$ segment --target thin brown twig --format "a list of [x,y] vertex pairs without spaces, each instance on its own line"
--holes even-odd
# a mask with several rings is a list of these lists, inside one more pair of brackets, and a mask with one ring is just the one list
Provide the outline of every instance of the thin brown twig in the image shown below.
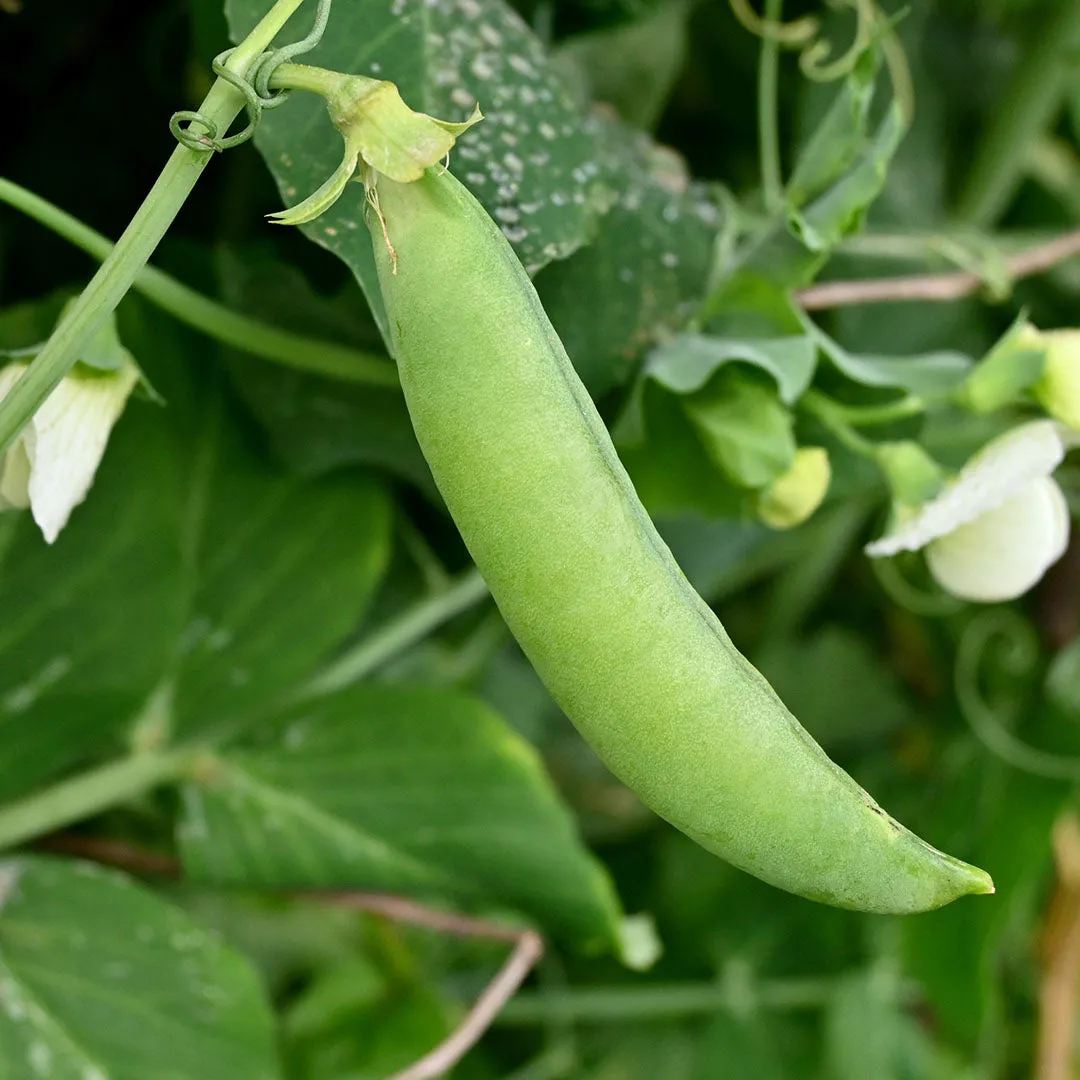
[[141,876],[152,876],[179,877],[181,870],[179,860],[170,855],[139,847],[122,840],[61,832],[42,837],[32,845],[39,850],[70,855],[122,869]]
[[1044,926],[1041,943],[1042,965],[1039,994],[1039,1022],[1034,1080],[1070,1080],[1073,1076],[1075,1019],[1080,986],[1080,824],[1074,814],[1068,814],[1056,823],[1053,836],[1058,882]]
[[534,931],[526,930],[521,932],[516,945],[504,965],[480,995],[458,1027],[441,1043],[426,1055],[405,1069],[391,1076],[387,1080],[433,1080],[446,1074],[477,1043],[541,957],[543,952],[543,939]]
[[393,895],[346,891],[307,893],[302,895],[312,896],[335,905],[356,908],[384,916],[394,921],[414,924],[452,935],[518,943],[525,930],[455,913],[429,908],[410,899]]
[[[796,299],[804,310],[821,310],[839,307],[889,302],[920,301],[946,302],[962,298],[978,291],[985,282],[978,274],[967,271],[827,282],[796,291]],[[1004,261],[1010,278],[1015,281],[1044,271],[1080,253],[1080,228],[1007,257]]]
[[[447,1073],[477,1043],[544,953],[544,942],[538,933],[452,912],[430,908],[411,899],[388,894],[347,891],[313,891],[291,892],[294,897],[363,910],[397,922],[421,926],[445,934],[514,943],[513,951],[456,1028],[431,1052],[387,1080],[432,1080]],[[182,869],[178,859],[119,840],[61,832],[43,838],[34,845],[39,849],[73,855],[143,875],[179,877]]]

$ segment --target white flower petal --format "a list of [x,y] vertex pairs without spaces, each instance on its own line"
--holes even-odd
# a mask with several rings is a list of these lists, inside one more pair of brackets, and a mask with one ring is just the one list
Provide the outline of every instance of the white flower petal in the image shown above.
[[20,436],[0,459],[0,510],[13,509],[27,509],[30,505],[29,495],[30,461],[24,436]]
[[918,550],[1011,500],[1035,480],[1049,476],[1063,460],[1067,448],[1058,424],[1051,420],[1038,420],[1021,425],[992,441],[969,460],[955,479],[935,498],[929,501],[885,536],[867,546],[866,553],[873,557],[893,556],[901,551]]
[[63,379],[34,416],[31,433],[26,436],[31,468],[29,491],[31,511],[47,542],[52,543],[67,522],[73,509],[86,497],[105,450],[109,435],[138,379],[138,372],[133,366],[112,374],[70,375]]
[[1063,494],[1053,478],[1041,477],[1032,482],[1020,493],[928,545],[926,555],[929,569],[943,589],[961,598],[978,602],[995,602],[1013,599],[1028,591],[1061,555],[1068,540],[1069,518]]

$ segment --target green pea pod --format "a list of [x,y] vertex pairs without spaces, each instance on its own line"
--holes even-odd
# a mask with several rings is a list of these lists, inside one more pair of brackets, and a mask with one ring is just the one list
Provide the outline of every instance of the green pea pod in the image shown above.
[[994,891],[988,875],[931,847],[888,816],[809,736],[756,669],[735,648],[714,613],[690,586],[638,499],[604,426],[510,245],[472,195],[447,172],[430,168],[420,181],[404,184],[378,178],[378,200],[397,262],[389,254],[380,223],[372,222],[373,245],[401,381],[416,434],[445,502],[511,630],[554,698],[613,772],[661,816],[712,852],[772,884],[818,901],[882,914],[931,910],[964,894]]

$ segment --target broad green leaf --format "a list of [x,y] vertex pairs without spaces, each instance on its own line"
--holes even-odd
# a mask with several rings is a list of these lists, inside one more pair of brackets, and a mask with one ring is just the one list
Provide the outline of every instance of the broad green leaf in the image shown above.
[[[182,616],[177,586],[182,570],[178,510],[174,496],[181,472],[158,407],[134,399],[113,434],[90,495],[52,546],[46,544],[27,513],[0,515],[0,736],[5,750],[0,761],[0,800],[14,796],[110,743],[138,709],[164,671]],[[0,328],[0,345],[29,344],[47,335],[57,313],[56,304],[5,312]]]
[[639,385],[644,401],[638,406],[645,425],[636,431],[619,423],[614,433],[619,454],[630,475],[638,494],[651,515],[675,518],[687,514],[709,518],[738,517],[749,510],[748,496],[717,468],[685,412],[682,397],[669,393],[647,381]]
[[702,297],[722,217],[706,186],[689,179],[684,162],[674,152],[629,129],[608,123],[603,129],[608,180],[617,201],[598,224],[592,242],[568,258],[546,267],[535,280],[539,295],[579,374],[595,397],[626,381],[638,359],[662,334],[679,328]]
[[516,906],[578,942],[611,946],[617,933],[618,905],[607,878],[579,844],[570,821],[533,750],[484,704],[451,691],[366,684],[287,709],[274,719],[256,745],[226,751],[204,782],[186,787],[179,837],[186,868],[199,880],[245,885],[434,890]]
[[[386,568],[389,555],[390,513],[386,493],[366,476],[342,474],[315,482],[281,472],[265,459],[210,373],[205,371],[197,387],[192,384],[193,342],[174,331],[165,344],[153,321],[133,325],[133,347],[143,332],[157,342],[155,363],[162,373],[152,376],[169,403],[164,420],[173,424],[177,454],[187,468],[176,491],[185,567],[175,580],[182,607],[182,619],[165,675],[171,716],[165,722],[181,737],[241,716],[303,680],[352,633]],[[152,354],[149,341],[136,353]]]
[[[402,394],[397,389],[358,385],[286,368],[246,354],[233,353],[228,367],[236,387],[267,433],[275,453],[293,470],[312,477],[346,465],[367,465],[381,468],[421,488],[430,498],[438,498],[431,475],[414,436]],[[357,284],[353,280],[332,299],[317,295],[297,269],[269,258],[265,251],[227,249],[218,261],[223,290],[231,305],[297,333],[308,334],[375,352],[382,351],[381,338]]]
[[702,334],[684,333],[650,353],[642,376],[651,379],[675,393],[690,394],[703,388],[722,366],[735,362],[748,364],[767,372],[776,382],[780,400],[787,405],[793,405],[810,386],[816,366],[818,349],[815,342],[807,334],[772,338],[748,339],[728,338]]
[[711,459],[737,486],[749,488],[762,488],[791,467],[796,451],[793,418],[769,385],[725,371],[712,385],[683,399],[683,407]]
[[803,209],[791,211],[790,224],[796,236],[813,252],[829,251],[847,236],[861,228],[867,211],[884,186],[889,163],[899,144],[904,132],[904,125],[899,106],[894,103],[871,143],[858,160],[839,181]]
[[272,1014],[256,975],[245,960],[189,916],[123,876],[88,864],[27,856],[0,863],[0,1075],[13,1080],[265,1080],[278,1077]]
[[114,754],[155,685],[163,685],[139,737],[153,739],[196,732],[251,710],[313,672],[354,628],[385,567],[389,548],[389,506],[384,492],[367,478],[347,475],[313,483],[283,474],[264,458],[224,397],[218,376],[205,363],[205,347],[170,323],[139,310],[128,312],[123,336],[167,401],[164,407],[133,401],[115,430],[94,487],[54,546],[46,545],[24,516],[5,515],[0,522],[6,541],[0,564],[0,731],[7,742],[0,770],[0,798],[10,798],[91,755]]
[[[322,44],[303,58],[307,63],[347,73],[393,80],[411,108],[452,121],[465,121],[478,103],[486,119],[461,137],[452,156],[454,171],[485,205],[531,271],[572,252],[586,241],[608,200],[600,180],[602,168],[596,152],[596,124],[584,117],[523,19],[501,0],[361,0],[335,6]],[[266,113],[255,139],[288,206],[306,197],[334,172],[341,158],[341,140],[332,127],[320,98],[297,94],[285,107]],[[364,192],[356,183],[326,214],[302,229],[312,240],[341,257],[358,278],[384,331],[386,327],[376,280],[370,240],[363,220]],[[262,0],[228,0],[226,9],[234,39],[239,40],[267,10]]]
[[799,153],[785,192],[792,206],[801,206],[835,181],[851,166],[865,145],[869,110],[874,94],[879,58],[876,50],[866,50],[835,94],[831,105]]
[[901,389],[915,395],[938,396],[948,394],[963,382],[971,368],[972,362],[970,358],[958,352],[942,351],[910,356],[884,356],[853,354],[825,335],[817,333],[818,343],[825,357],[846,377],[865,386]]

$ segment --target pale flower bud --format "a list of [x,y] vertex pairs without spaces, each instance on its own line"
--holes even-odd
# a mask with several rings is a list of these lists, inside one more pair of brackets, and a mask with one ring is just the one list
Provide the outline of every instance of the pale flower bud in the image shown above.
[[824,499],[831,481],[831,467],[827,451],[820,447],[802,447],[797,450],[791,467],[765,488],[759,496],[757,510],[760,520],[771,528],[780,530],[794,527],[806,521],[818,508]]
[[[136,367],[130,363],[114,371],[91,370],[80,366],[66,376],[44,402],[8,450],[0,456],[0,510],[29,508],[47,542],[52,543],[68,520],[73,509],[86,497],[105,449],[108,437],[140,375]],[[0,401],[8,394],[28,365],[13,362],[0,371]]]
[[1032,389],[1036,397],[1049,414],[1074,429],[1080,430],[1080,329],[1041,332],[1040,337],[1046,348],[1046,357],[1042,374]]

